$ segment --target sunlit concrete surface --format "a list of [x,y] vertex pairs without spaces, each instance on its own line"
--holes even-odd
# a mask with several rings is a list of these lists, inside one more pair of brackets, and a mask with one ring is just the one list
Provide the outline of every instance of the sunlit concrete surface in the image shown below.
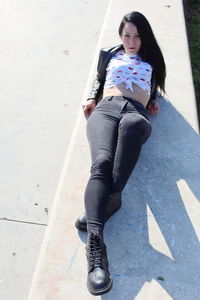
[[[24,139],[19,141],[29,155],[26,161],[30,163],[21,182],[30,182],[31,173],[36,174],[33,186],[37,187],[34,200],[20,203],[31,203],[39,212],[31,219],[31,209],[19,205],[18,214],[11,208],[16,206],[18,202],[7,201],[3,206],[5,217],[10,204],[10,218],[19,217],[42,225],[36,242],[38,251],[45,228],[49,215],[48,227],[42,244],[38,261],[30,288],[30,278],[35,261],[26,259],[24,254],[16,266],[22,285],[7,281],[16,292],[15,300],[27,299],[29,289],[29,300],[72,300],[95,299],[87,290],[86,285],[87,272],[85,254],[86,233],[78,234],[74,226],[74,221],[83,209],[83,199],[84,189],[88,178],[90,162],[89,151],[85,134],[85,120],[78,110],[80,98],[86,95],[92,73],[95,73],[94,62],[100,47],[113,45],[120,42],[117,33],[119,22],[124,14],[133,10],[141,11],[150,21],[166,60],[168,74],[166,87],[168,95],[159,98],[161,109],[160,115],[151,118],[153,130],[152,135],[144,147],[139,161],[123,193],[123,204],[121,210],[106,224],[105,235],[111,274],[114,282],[113,288],[108,294],[95,298],[104,300],[161,299],[196,300],[199,296],[200,263],[199,232],[200,224],[199,194],[200,148],[195,101],[182,4],[181,0],[152,2],[145,0],[113,1],[91,1],[71,3],[67,6],[67,2],[58,7],[56,2],[47,10],[48,4],[34,2],[41,13],[41,4],[47,16],[56,15],[50,31],[56,41],[55,45],[50,42],[46,56],[51,56],[46,64],[46,76],[52,75],[48,85],[42,85],[39,79],[36,83],[36,88],[28,90],[28,96],[39,93],[37,106],[44,102],[49,109],[38,115],[37,110],[34,119],[30,107],[28,118],[33,127],[32,132],[38,133],[35,126],[38,120],[40,125],[41,116],[45,116],[52,127],[55,114],[59,125],[55,131],[46,127],[45,135],[50,138],[41,149],[40,139],[38,148],[30,143],[32,134],[25,134],[30,138],[26,144]],[[92,42],[86,56],[90,65],[81,59],[77,61],[80,52],[75,43],[67,44],[63,38],[59,39],[58,29],[62,28],[67,36],[72,34],[67,24],[71,24],[74,15],[69,13],[69,19],[62,17],[68,9],[86,18],[84,23],[87,28],[81,26],[82,34],[86,39],[91,38]],[[79,96],[77,106],[68,111],[68,119],[62,119],[68,94],[63,91],[64,81],[70,76],[74,80],[69,89],[72,99]],[[36,179],[44,178],[44,174],[50,174],[50,182],[44,186],[57,190],[52,207],[47,214],[48,195],[39,193],[42,183]],[[13,292],[10,285],[3,284],[2,299],[13,299]],[[57,136],[72,124],[69,131],[70,145],[60,137],[62,143],[58,143]],[[34,239],[30,240],[31,229],[26,229],[26,235],[23,241],[31,247]],[[62,96],[58,97],[63,101],[60,110],[56,111],[57,98],[62,89]],[[86,68],[79,81],[74,68],[83,72],[82,62]],[[29,9],[23,1],[21,6],[16,4],[15,8],[20,14],[23,7]],[[12,264],[17,252],[12,250],[8,261]],[[22,265],[32,271],[22,276]],[[91,6],[82,14],[80,10],[87,3]],[[62,168],[61,174],[57,187],[51,176],[57,179]],[[35,203],[35,196],[43,198],[37,207]],[[19,165],[13,162],[11,170],[18,170]],[[58,59],[58,48],[62,49],[63,57]],[[9,170],[9,165],[4,159],[4,170]],[[18,231],[12,232],[17,244]],[[5,75],[4,89],[9,90]],[[49,164],[56,166],[53,174]],[[29,195],[24,192],[19,195],[20,199],[25,199],[21,195]],[[68,53],[73,53],[74,61],[69,57]],[[1,227],[6,237],[6,227]],[[80,17],[78,23],[74,23],[80,29]],[[44,58],[46,52],[39,52]],[[44,74],[44,67],[38,72]],[[59,158],[60,164],[53,160]],[[21,109],[21,113],[25,114],[26,110]],[[93,23],[87,23],[92,17]],[[64,75],[66,67],[69,73]],[[38,93],[37,86],[42,87]],[[22,158],[20,165],[23,171]],[[63,45],[59,48],[59,40]],[[98,32],[94,37],[96,27]],[[5,101],[5,107],[10,102]],[[35,247],[34,260],[37,251]],[[29,128],[28,125],[20,128]],[[1,283],[4,278],[2,273]],[[57,71],[60,77],[56,77]],[[74,93],[75,86],[77,94]],[[53,57],[49,54],[53,52]],[[34,155],[38,155],[36,160]]]
[[1,172],[0,189],[1,193],[0,210],[0,235],[2,240],[0,248],[0,299],[11,300],[27,300],[34,271],[44,236],[65,157],[76,121],[78,111],[83,97],[88,75],[99,37],[107,5],[107,0],[95,1],[91,0],[65,1],[40,0],[29,1],[21,0],[15,1],[0,1],[0,66],[1,70],[0,75],[0,122],[1,126],[0,135],[0,168]]
[[[102,33],[99,42],[99,47],[108,46],[118,43],[117,29],[122,16],[127,12],[134,10],[142,11],[150,21],[166,60],[168,76],[166,85],[167,95],[158,98],[161,109],[160,114],[155,117],[150,117],[153,129],[151,137],[144,146],[140,159],[123,193],[123,202],[121,210],[109,220],[105,228],[105,240],[107,247],[111,273],[114,282],[112,290],[107,294],[96,298],[106,300],[131,300],[135,299],[140,300],[170,299],[193,300],[198,299],[200,292],[199,284],[200,274],[200,247],[199,243],[200,213],[199,201],[200,141],[198,132],[197,115],[183,12],[182,1],[156,1],[156,5],[149,1],[132,1],[128,0],[121,2],[113,0],[109,4]],[[29,300],[58,300],[67,299],[72,300],[95,299],[87,290],[86,285],[87,269],[85,255],[86,234],[77,232],[74,226],[74,221],[84,208],[83,201],[84,189],[88,178],[90,162],[89,151],[85,134],[85,119],[79,114],[71,145],[64,164],[47,230],[30,291]]]

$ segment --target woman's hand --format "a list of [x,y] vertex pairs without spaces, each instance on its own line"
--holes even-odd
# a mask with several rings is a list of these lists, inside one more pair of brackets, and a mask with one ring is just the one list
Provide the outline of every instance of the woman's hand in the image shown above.
[[90,99],[88,100],[84,103],[82,105],[83,111],[86,118],[87,119],[89,117],[96,106],[96,100],[94,99]]
[[149,104],[147,110],[150,115],[155,115],[159,113],[160,109],[159,103],[155,100],[154,100],[150,103]]

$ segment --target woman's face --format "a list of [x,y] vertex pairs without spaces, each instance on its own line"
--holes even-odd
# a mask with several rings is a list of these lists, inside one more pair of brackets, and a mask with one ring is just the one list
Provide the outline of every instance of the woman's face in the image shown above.
[[125,53],[130,54],[136,54],[139,52],[141,45],[141,39],[136,26],[130,22],[126,22],[123,28],[121,36],[122,41],[125,51]]

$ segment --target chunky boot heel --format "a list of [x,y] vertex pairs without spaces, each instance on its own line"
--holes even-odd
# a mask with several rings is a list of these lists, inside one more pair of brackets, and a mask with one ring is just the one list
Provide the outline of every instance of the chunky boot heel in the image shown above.
[[75,223],[75,227],[80,231],[85,231],[86,233],[87,229],[87,220],[85,212],[83,212],[78,219],[77,219]]
[[103,241],[102,235],[98,233],[96,234],[92,233],[88,233],[88,242],[86,246],[86,256],[88,264],[88,269],[87,286],[90,293],[95,296],[104,294],[108,292],[109,292],[112,287],[112,279],[109,273],[108,268],[108,262],[107,258],[106,247]]
[[[120,209],[121,205],[121,198],[122,192],[119,192],[115,193],[111,193],[108,200],[108,207],[107,205],[106,213],[105,222],[114,214]],[[76,220],[75,224],[76,228],[81,231],[87,231],[87,220],[85,212],[80,215],[80,217]]]

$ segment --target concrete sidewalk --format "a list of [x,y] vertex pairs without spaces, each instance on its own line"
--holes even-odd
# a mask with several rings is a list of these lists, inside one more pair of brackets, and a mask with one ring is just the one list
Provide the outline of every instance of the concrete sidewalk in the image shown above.
[[[96,1],[90,0],[85,1],[79,0],[71,2],[64,0],[56,1],[52,0],[16,1],[9,0],[0,2],[0,34],[1,38],[0,49],[0,81],[1,85],[0,94],[0,122],[1,126],[0,135],[0,168],[1,172],[0,189],[1,194],[0,209],[0,235],[2,242],[0,248],[0,299],[13,300],[27,300],[40,249],[44,236],[56,191],[61,171],[69,145],[86,84],[89,71],[98,40],[107,6],[107,0]],[[84,34],[90,31],[92,25],[93,31],[89,34]],[[86,49],[85,44],[90,44],[90,48]]]
[[[167,98],[159,98],[161,109],[160,115],[151,118],[153,130],[151,137],[145,145],[139,161],[123,193],[123,202],[122,209],[106,224],[105,237],[110,265],[110,271],[114,281],[113,288],[108,294],[95,298],[109,300],[130,300],[134,299],[141,300],[166,300],[170,299],[185,300],[195,300],[199,298],[200,292],[199,282],[200,278],[200,250],[199,239],[200,235],[199,202],[200,142],[198,130],[196,107],[186,35],[182,4],[181,0],[167,1],[157,0],[156,3],[146,0],[126,0],[122,2],[115,0],[109,2],[104,24],[97,48],[119,44],[117,33],[119,22],[125,13],[135,10],[141,11],[149,20],[157,37],[165,58],[167,67]],[[77,232],[74,226],[74,222],[83,209],[83,193],[88,178],[90,162],[89,151],[85,135],[85,120],[80,112],[62,172],[37,266],[30,291],[29,300],[74,300],[93,299],[86,287],[86,278],[87,272],[85,254],[86,234]],[[92,76],[89,76],[88,89]],[[95,72],[93,63],[91,73]]]

